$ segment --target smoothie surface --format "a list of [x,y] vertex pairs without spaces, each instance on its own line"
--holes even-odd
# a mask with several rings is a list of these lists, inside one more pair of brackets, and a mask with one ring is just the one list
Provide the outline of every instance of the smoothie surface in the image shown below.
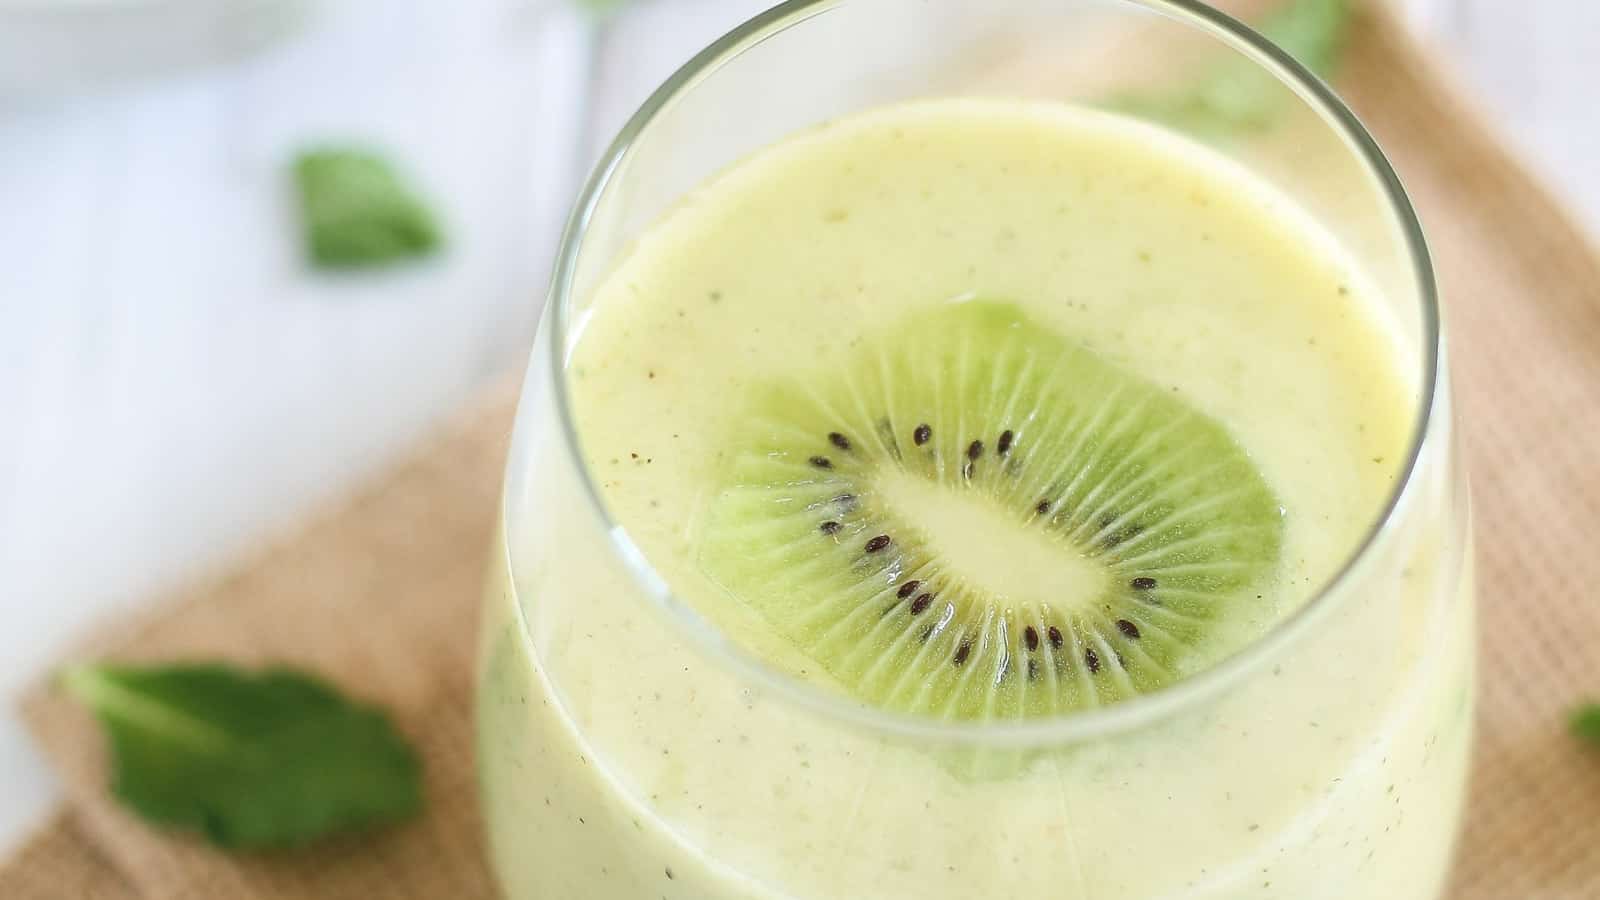
[[[734,455],[728,445],[754,386],[783,378],[802,380],[847,365],[858,345],[942,305],[996,298],[1223,423],[1283,503],[1282,565],[1189,663],[1194,671],[1243,648],[1324,586],[1371,526],[1395,484],[1404,456],[1416,391],[1380,307],[1342,252],[1302,212],[1236,166],[1178,137],[1107,114],[1037,101],[939,100],[881,109],[823,126],[768,149],[708,182],[645,234],[601,285],[587,310],[570,360],[572,403],[583,448],[611,512],[678,596],[757,655],[798,676],[825,681],[829,676],[709,574],[703,548],[707,519]],[[971,547],[1003,562],[1010,550],[987,539],[986,518],[948,507],[945,546]]]

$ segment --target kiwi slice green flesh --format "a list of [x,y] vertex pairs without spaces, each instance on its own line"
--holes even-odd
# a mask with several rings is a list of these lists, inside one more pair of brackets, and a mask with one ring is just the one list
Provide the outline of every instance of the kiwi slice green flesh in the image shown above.
[[855,345],[816,374],[759,385],[728,443],[727,479],[712,502],[701,543],[703,569],[863,701],[889,709],[950,719],[1016,718],[1067,713],[1158,690],[1222,655],[1242,620],[1257,617],[1261,604],[1251,604],[1280,562],[1283,514],[1273,490],[1222,424],[1191,407],[1178,394],[1130,373],[1002,302],[978,300],[938,308]]

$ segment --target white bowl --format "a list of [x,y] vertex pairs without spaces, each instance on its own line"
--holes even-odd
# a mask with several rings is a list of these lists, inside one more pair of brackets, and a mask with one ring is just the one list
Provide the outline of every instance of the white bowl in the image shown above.
[[299,29],[319,0],[0,0],[0,99],[41,97],[236,58]]

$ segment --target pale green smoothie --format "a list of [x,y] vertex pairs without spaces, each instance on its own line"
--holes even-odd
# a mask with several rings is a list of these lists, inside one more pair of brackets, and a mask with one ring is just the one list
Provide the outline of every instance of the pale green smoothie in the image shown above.
[[[878,110],[807,132],[743,162],[699,189],[643,236],[588,300],[567,364],[576,435],[610,514],[631,542],[619,546],[595,518],[562,443],[548,386],[524,402],[551,424],[526,437],[488,590],[480,706],[480,759],[493,854],[511,900],[641,900],[1053,898],[1057,900],[1433,900],[1455,831],[1470,727],[1471,619],[1464,499],[1452,493],[1450,436],[1435,440],[1381,547],[1284,639],[1223,689],[1139,725],[1066,741],[1032,740],[1015,767],[980,776],[951,765],[948,745],[932,733],[891,736],[825,705],[853,703],[822,669],[708,575],[701,538],[728,465],[726,441],[750,384],[825,370],[859,340],[941,306],[994,296],[1223,423],[1282,504],[1282,562],[1219,658],[1271,633],[1333,579],[1380,516],[1403,471],[1420,388],[1386,308],[1338,245],[1279,193],[1206,149],[1118,117],[1053,104],[949,99]],[[979,515],[946,515],[941,538],[1004,579],[1031,578],[1004,564],[1027,553]],[[773,679],[808,682],[824,704],[799,703]],[[618,546],[655,572],[641,584],[618,559]]]

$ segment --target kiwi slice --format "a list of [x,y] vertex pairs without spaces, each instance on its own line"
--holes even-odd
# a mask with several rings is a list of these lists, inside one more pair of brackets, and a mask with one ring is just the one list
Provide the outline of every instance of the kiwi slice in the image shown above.
[[979,300],[939,307],[842,351],[831,365],[806,377],[759,385],[727,446],[726,479],[708,511],[700,560],[705,571],[863,701],[896,710],[964,720],[1061,714],[1160,689],[1237,648],[1242,633],[1260,628],[1261,586],[1279,566],[1283,514],[1273,491],[1223,425],[1191,407],[1175,391],[1142,379],[1033,320],[1009,303]]

